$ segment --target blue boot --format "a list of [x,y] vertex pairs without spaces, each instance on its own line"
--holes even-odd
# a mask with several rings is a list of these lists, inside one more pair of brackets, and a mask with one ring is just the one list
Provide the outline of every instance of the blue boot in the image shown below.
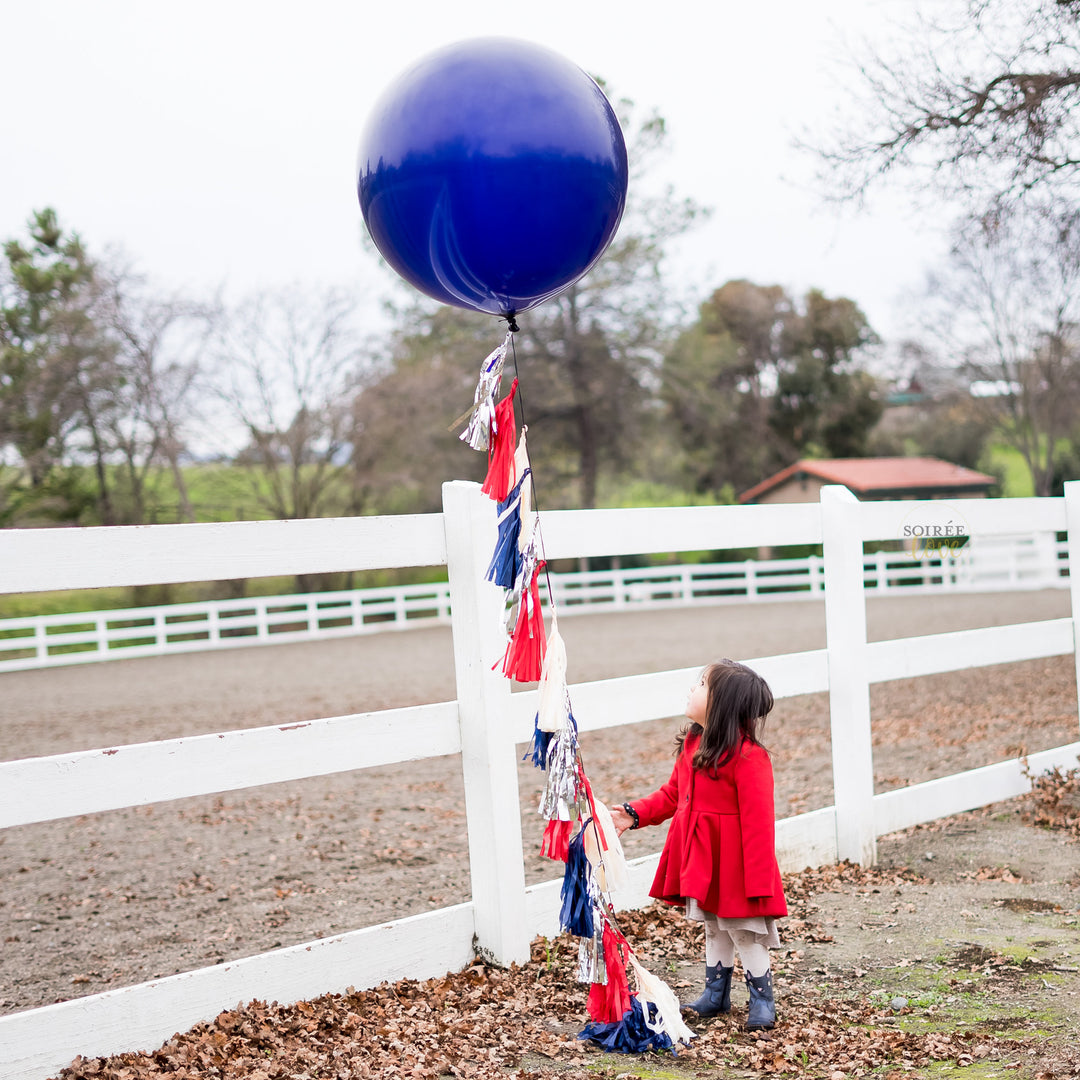
[[706,984],[703,994],[695,1001],[682,1007],[686,1009],[692,1009],[701,1017],[707,1018],[731,1012],[730,993],[733,967],[715,966],[706,965]]
[[751,1031],[756,1030],[770,1029],[774,1026],[776,1018],[771,971],[757,977],[746,976],[746,983],[750,995],[746,1028]]

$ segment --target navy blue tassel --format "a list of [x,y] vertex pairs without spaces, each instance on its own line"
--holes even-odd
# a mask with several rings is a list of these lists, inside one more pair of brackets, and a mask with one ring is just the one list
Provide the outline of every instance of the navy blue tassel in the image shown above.
[[527,469],[506,499],[498,504],[498,534],[495,549],[485,578],[503,588],[512,588],[522,568],[522,556],[518,546],[521,526],[520,510],[522,485],[529,474]]
[[584,848],[582,828],[569,844],[561,892],[562,904],[560,915],[561,929],[577,937],[592,938],[594,931],[592,904],[588,887],[591,870]]
[[555,733],[540,730],[537,724],[538,714],[534,721],[534,731],[533,740],[522,760],[531,760],[534,765],[541,769],[546,769],[548,752],[551,740]]
[[654,1031],[646,1022],[645,1009],[651,1008],[649,1004],[643,1005],[636,995],[631,995],[631,1007],[619,1022],[611,1023],[590,1022],[579,1034],[578,1039],[592,1041],[608,1052],[632,1054],[642,1054],[650,1051],[675,1050],[671,1039],[664,1031]]

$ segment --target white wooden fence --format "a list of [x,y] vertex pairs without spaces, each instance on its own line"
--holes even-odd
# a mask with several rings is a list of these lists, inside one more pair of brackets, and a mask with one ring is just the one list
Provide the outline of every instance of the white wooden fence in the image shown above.
[[[446,580],[425,584],[292,595],[270,596],[0,619],[0,672],[157,655],[341,637],[450,622],[450,585]],[[640,609],[735,602],[821,598],[824,587],[822,556],[788,559],[750,559],[741,561],[552,574],[551,585],[557,608],[564,615],[604,609]],[[1050,534],[1028,533],[972,542],[954,555],[914,559],[910,552],[881,550],[863,557],[864,586],[875,593],[1068,588],[1067,543]]]
[[[471,483],[444,486],[444,514],[393,518],[0,532],[0,593],[446,564],[452,605],[457,699],[445,703],[0,763],[0,828],[433,756],[461,752],[468,827],[472,900],[450,908],[0,1018],[0,1075],[7,1080],[43,1080],[74,1058],[156,1046],[174,1033],[251,997],[287,1001],[403,977],[422,978],[461,968],[472,958],[474,943],[501,963],[527,959],[532,936],[557,932],[560,880],[524,887],[516,747],[531,737],[536,692],[515,693],[491,667],[503,650],[499,617],[503,592],[481,580],[495,539],[494,508]],[[847,858],[870,863],[880,834],[1022,793],[1030,787],[1019,761],[1011,760],[916,786],[874,795],[869,697],[871,683],[991,664],[1075,653],[1073,618],[867,643],[862,543],[899,537],[901,521],[933,503],[858,503],[845,488],[825,487],[820,504],[548,512],[541,522],[548,558],[822,543],[827,648],[748,660],[767,678],[778,698],[830,690],[835,804],[777,824],[778,856],[786,871]],[[681,714],[692,668],[572,685],[575,717],[583,731]],[[1079,482],[1067,484],[1064,498],[965,502],[964,517],[976,537],[1080,531]],[[630,887],[617,899],[624,908],[645,903],[657,856],[633,861]],[[1031,757],[1032,770],[1075,765],[1079,741]],[[1075,612],[1080,581],[1070,578]]]

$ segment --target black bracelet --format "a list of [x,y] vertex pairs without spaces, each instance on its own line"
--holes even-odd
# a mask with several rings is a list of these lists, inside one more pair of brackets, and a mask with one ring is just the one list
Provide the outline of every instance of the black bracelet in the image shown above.
[[627,802],[622,803],[623,810],[633,819],[633,824],[629,827],[632,829],[638,829],[640,826],[640,820],[638,812]]

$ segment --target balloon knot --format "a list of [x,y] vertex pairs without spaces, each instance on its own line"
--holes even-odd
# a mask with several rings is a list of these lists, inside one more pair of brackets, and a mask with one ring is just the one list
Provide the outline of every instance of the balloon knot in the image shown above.
[[516,321],[515,313],[511,312],[506,316],[508,325],[508,330],[513,333],[519,332],[519,327]]

